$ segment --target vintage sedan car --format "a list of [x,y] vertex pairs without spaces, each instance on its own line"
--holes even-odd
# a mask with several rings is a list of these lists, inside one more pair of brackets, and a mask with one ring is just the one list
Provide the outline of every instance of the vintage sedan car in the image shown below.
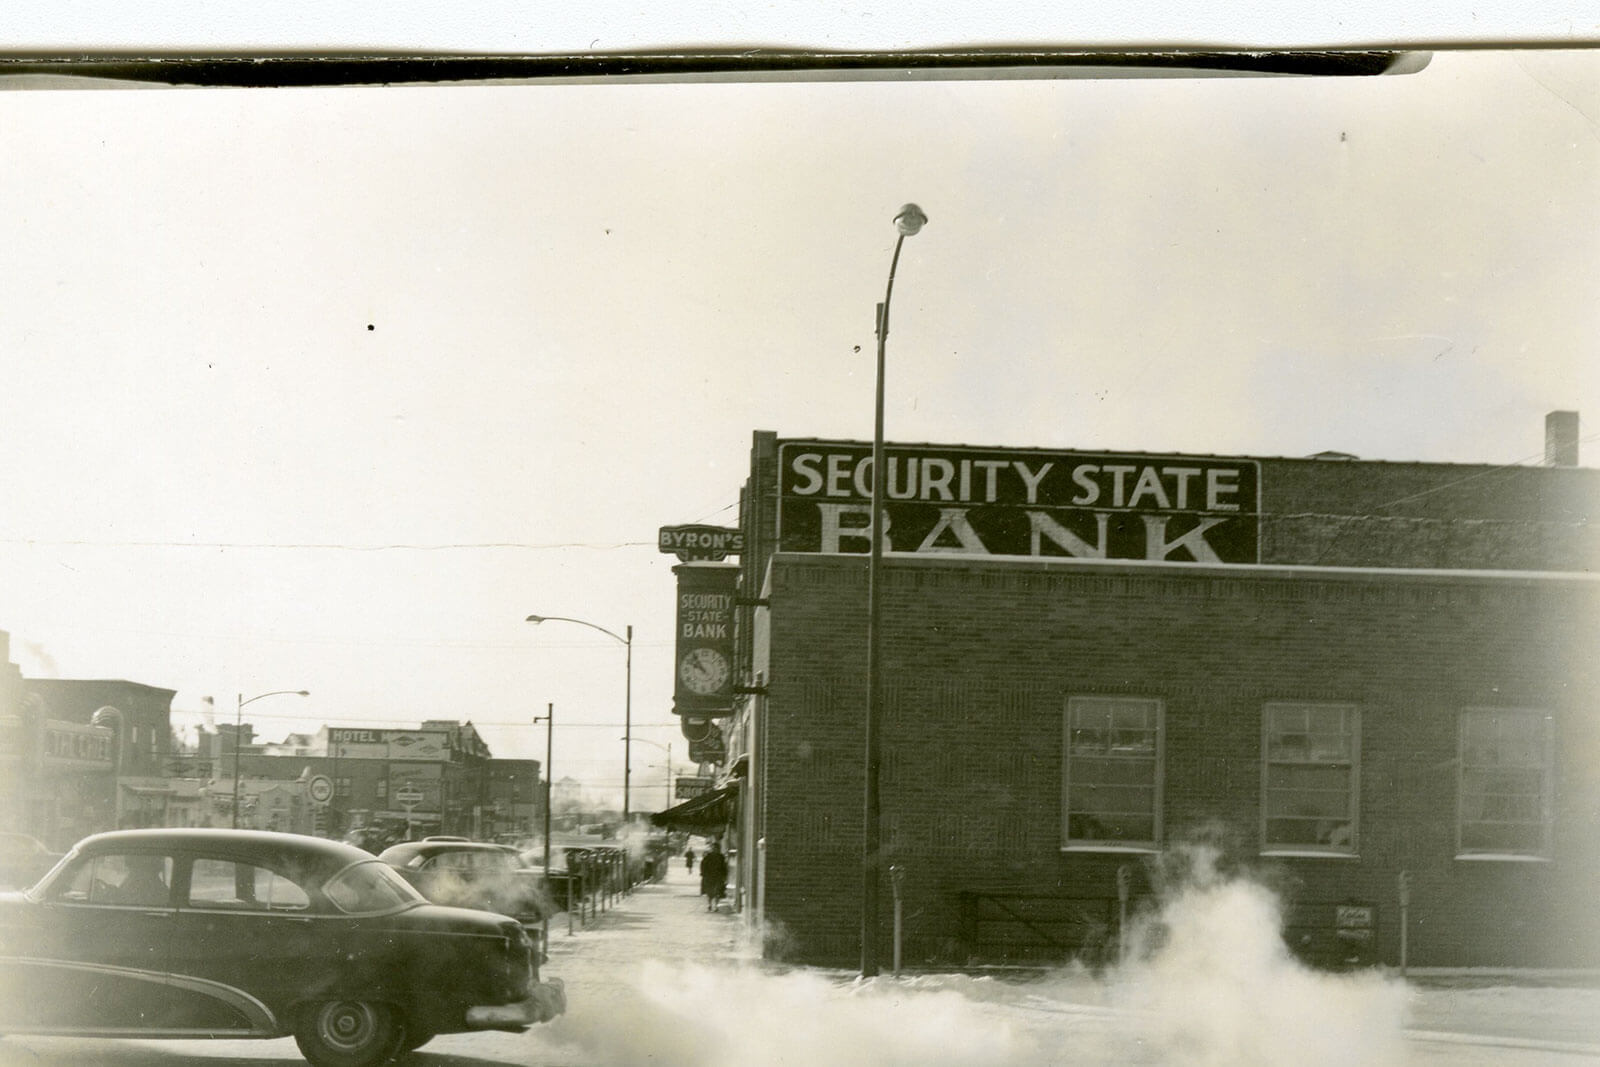
[[538,954],[523,927],[510,918],[431,904],[389,866],[354,846],[310,837],[250,830],[118,830],[82,840],[52,872],[26,892],[0,894],[0,1033],[120,1037],[295,1038],[305,1058],[318,1067],[370,1067],[443,1033],[483,1030],[521,1031],[566,1010],[560,981],[539,981]]
[[544,887],[543,871],[524,868],[518,850],[508,845],[469,841],[463,838],[435,837],[397,844],[379,853],[378,860],[387,863],[431,901],[452,906],[474,908],[509,915],[532,929],[557,910]]

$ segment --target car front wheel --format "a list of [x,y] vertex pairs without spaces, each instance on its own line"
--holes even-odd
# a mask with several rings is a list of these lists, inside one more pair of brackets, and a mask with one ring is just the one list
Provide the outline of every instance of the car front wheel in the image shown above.
[[313,1067],[376,1067],[389,1061],[400,1051],[406,1033],[396,1012],[386,1005],[362,1001],[329,1001],[314,1006],[303,1014],[295,1032],[296,1042],[302,1054]]

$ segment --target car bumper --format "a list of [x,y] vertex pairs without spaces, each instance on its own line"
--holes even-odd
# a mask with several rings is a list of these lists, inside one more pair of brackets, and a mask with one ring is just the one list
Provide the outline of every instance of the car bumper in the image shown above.
[[536,983],[530,996],[520,1001],[503,1005],[485,1005],[468,1008],[465,1018],[467,1028],[474,1030],[520,1030],[532,1025],[549,1021],[566,1011],[566,998],[560,978]]

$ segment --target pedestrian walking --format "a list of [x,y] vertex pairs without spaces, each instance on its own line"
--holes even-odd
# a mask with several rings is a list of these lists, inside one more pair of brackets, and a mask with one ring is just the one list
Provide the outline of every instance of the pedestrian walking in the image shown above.
[[687,871],[693,873],[696,857],[696,855],[691,845],[685,850],[684,857]]
[[720,850],[720,844],[713,840],[707,852],[701,861],[701,894],[708,898],[707,910],[715,910],[725,895],[728,870],[727,860]]

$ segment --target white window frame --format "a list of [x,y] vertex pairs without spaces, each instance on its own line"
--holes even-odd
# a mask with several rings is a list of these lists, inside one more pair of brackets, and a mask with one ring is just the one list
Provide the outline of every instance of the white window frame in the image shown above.
[[[1547,709],[1524,707],[1473,706],[1460,709],[1457,725],[1458,745],[1457,762],[1456,860],[1480,861],[1547,862],[1553,857],[1555,754],[1555,731],[1553,714]],[[1526,717],[1538,722],[1539,771],[1540,839],[1538,848],[1529,850],[1510,849],[1468,848],[1465,842],[1467,783],[1470,768],[1467,761],[1467,724],[1470,716]]]
[[[1163,838],[1165,715],[1165,702],[1157,698],[1131,696],[1087,694],[1067,697],[1062,719],[1061,827],[1062,851],[1088,852],[1151,853],[1160,851]],[[1073,838],[1070,833],[1072,809],[1070,800],[1072,780],[1071,771],[1073,715],[1075,709],[1088,705],[1134,705],[1153,710],[1155,719],[1155,748],[1151,778],[1153,839],[1146,841],[1130,841],[1096,838]],[[1119,758],[1107,755],[1106,760]],[[1152,757],[1139,756],[1141,761]]]
[[[1281,700],[1264,703],[1261,714],[1261,762],[1259,834],[1261,854],[1269,856],[1298,856],[1352,858],[1358,857],[1360,844],[1361,718],[1359,705],[1340,702],[1301,700]],[[1281,843],[1269,841],[1268,824],[1272,817],[1269,800],[1274,791],[1270,785],[1271,768],[1276,765],[1297,766],[1348,766],[1347,813],[1350,830],[1348,842],[1341,844],[1314,842]],[[1273,714],[1275,710],[1322,712],[1338,710],[1348,724],[1349,761],[1272,759]]]

